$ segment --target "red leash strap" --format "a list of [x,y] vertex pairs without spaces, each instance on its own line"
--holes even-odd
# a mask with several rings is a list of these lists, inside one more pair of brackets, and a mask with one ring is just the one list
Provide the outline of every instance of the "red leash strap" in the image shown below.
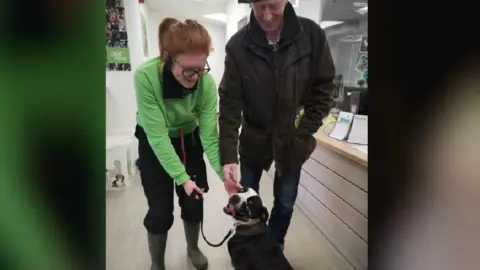
[[[214,244],[208,241],[204,233],[203,226],[203,217],[200,223],[200,230],[203,238],[206,243],[210,246],[215,247],[219,247],[223,245],[225,241],[229,239],[231,235],[235,232],[236,227],[232,228],[228,232],[222,240],[222,241],[217,244]],[[179,134],[181,142],[181,148],[183,163],[186,168],[186,158],[187,156],[185,148],[184,136],[183,129],[179,128]],[[193,198],[195,198],[198,194],[196,190],[193,190],[191,194],[189,195]],[[233,217],[235,215],[234,211],[233,213]]]
[[181,127],[179,130],[179,135],[181,143],[181,147],[182,159],[184,166],[186,166],[186,158],[187,156],[185,148],[184,135],[183,130]]

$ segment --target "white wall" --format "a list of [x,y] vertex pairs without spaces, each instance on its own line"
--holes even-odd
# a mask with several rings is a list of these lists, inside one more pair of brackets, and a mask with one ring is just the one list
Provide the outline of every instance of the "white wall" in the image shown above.
[[142,63],[143,59],[143,46],[141,28],[141,10],[140,3],[138,3],[138,0],[124,0],[125,12],[128,40],[129,50],[130,54],[130,58],[132,70],[134,70]]
[[300,0],[299,3],[299,7],[296,7],[295,10],[297,16],[300,16],[308,18],[314,21],[318,24],[321,22],[322,6],[322,1],[325,1],[323,0]]
[[107,129],[106,132],[108,136],[120,130],[133,129],[136,123],[136,113],[137,109],[134,89],[132,72],[128,71],[109,71],[106,75],[106,104],[107,113],[106,124]]
[[238,22],[245,16],[249,17],[250,13],[250,6],[247,4],[238,4],[238,0],[230,0],[227,6],[226,11],[227,16],[226,35],[226,40],[228,41],[232,35],[234,35],[238,30]]
[[[140,4],[140,12],[143,16],[145,19],[146,25],[146,29],[147,41],[146,39],[147,47],[147,56],[143,55],[143,61],[141,62],[145,62],[149,58],[148,55],[150,55],[150,46],[148,38],[149,33],[148,26],[148,10],[145,4]],[[143,41],[143,33],[142,35],[142,43]],[[143,29],[142,30],[143,32]]]
[[207,24],[203,24],[209,33],[212,39],[212,43],[214,50],[210,55],[208,59],[209,64],[211,69],[211,73],[218,87],[222,78],[224,70],[225,48],[226,43],[225,40],[225,27]]
[[[133,71],[108,71],[106,74],[106,99],[107,105],[106,120],[107,134],[111,134],[119,130],[133,130],[136,123],[136,105],[133,81]],[[140,5],[137,0],[124,0],[126,25],[127,25],[128,45],[132,70],[135,70],[143,60],[140,9]]]

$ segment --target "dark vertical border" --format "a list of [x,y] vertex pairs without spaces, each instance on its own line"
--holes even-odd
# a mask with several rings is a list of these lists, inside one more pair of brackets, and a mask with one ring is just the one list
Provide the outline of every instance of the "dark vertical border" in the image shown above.
[[5,2],[2,8],[3,18],[0,46],[0,69],[2,77],[0,81],[0,117],[1,121],[0,144],[0,233],[0,269],[24,269],[49,270],[80,269],[105,269],[105,181],[104,175],[105,153],[105,1],[90,1],[26,0]]
[[[465,3],[436,4],[430,1],[392,1],[370,0],[369,5],[369,88],[372,100],[369,118],[369,270],[405,269],[393,263],[406,263],[407,258],[401,253],[391,254],[389,248],[396,245],[394,238],[402,239],[403,227],[407,216],[402,214],[411,212],[417,206],[411,197],[416,190],[410,177],[423,169],[414,167],[414,157],[425,154],[422,150],[417,148],[419,135],[425,135],[423,127],[430,123],[443,120],[441,115],[432,115],[434,97],[443,100],[447,93],[440,86],[453,75],[455,69],[465,68],[457,62],[466,56],[478,53],[478,35],[473,35],[478,23],[474,8]],[[421,193],[422,199],[428,200],[428,195]],[[406,249],[415,249],[407,245]]]

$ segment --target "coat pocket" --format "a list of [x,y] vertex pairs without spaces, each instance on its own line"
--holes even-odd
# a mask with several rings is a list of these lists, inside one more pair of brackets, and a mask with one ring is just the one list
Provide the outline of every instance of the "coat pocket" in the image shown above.
[[254,160],[257,164],[258,162],[262,163],[264,158],[269,154],[268,151],[271,147],[271,143],[268,138],[267,132],[257,129],[248,125],[242,127],[241,133],[239,138],[240,144],[240,154],[246,157],[251,160]]
[[295,134],[292,141],[292,146],[290,158],[291,169],[296,169],[302,166],[314,151],[316,146],[316,142],[315,138],[311,135],[305,135]]

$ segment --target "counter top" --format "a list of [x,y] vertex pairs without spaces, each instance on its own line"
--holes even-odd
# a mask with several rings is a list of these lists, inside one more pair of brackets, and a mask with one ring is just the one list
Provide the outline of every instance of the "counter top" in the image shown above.
[[358,163],[363,166],[368,167],[368,155],[365,153],[355,148],[355,144],[348,143],[345,141],[340,141],[332,138],[327,135],[321,131],[318,131],[314,136],[316,139],[318,144],[323,146],[337,153]]

